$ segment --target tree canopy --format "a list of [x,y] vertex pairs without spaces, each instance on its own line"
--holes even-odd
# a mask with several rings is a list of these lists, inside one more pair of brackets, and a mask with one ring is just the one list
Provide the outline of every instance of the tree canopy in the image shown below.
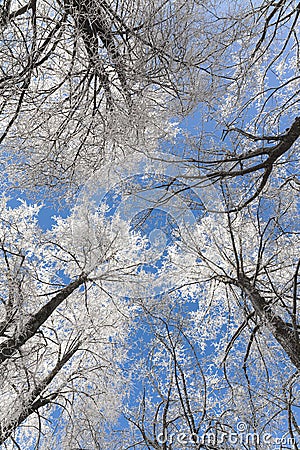
[[[177,0],[100,0],[4,0],[0,7],[0,140],[1,164],[0,245],[1,284],[0,305],[0,446],[4,449],[180,449],[299,449],[299,376],[300,362],[299,271],[299,194],[300,90],[299,4],[294,0],[217,1]],[[41,224],[41,211],[48,206],[56,211],[52,223]]]

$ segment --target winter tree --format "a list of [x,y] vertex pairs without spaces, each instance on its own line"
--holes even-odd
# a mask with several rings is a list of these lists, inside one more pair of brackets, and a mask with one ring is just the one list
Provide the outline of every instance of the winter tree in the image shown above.
[[[1,6],[0,78],[2,191],[0,217],[1,275],[0,362],[1,390],[0,444],[3,448],[70,449],[251,449],[298,448],[300,343],[299,332],[299,173],[299,5],[293,0],[224,2],[187,0],[122,2],[90,1],[4,1]],[[55,224],[44,231],[38,222],[43,201],[57,210]],[[63,218],[57,204],[68,205]]]

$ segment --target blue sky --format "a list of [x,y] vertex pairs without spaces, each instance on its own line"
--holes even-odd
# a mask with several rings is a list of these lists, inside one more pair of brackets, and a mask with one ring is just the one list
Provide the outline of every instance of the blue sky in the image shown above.
[[[121,208],[123,200],[120,194],[120,190],[124,189],[128,191],[128,185],[131,188],[139,186],[145,193],[143,206],[143,196],[139,196],[139,201],[134,202],[136,209],[135,213],[127,210],[132,227],[150,238],[150,244],[155,245],[161,242],[163,246],[172,245],[178,238],[178,232],[180,225],[177,221],[177,217],[163,205],[162,207],[157,205],[154,209],[150,209],[148,200],[155,191],[155,196],[159,190],[162,199],[167,188],[168,195],[173,194],[178,197],[180,205],[184,205],[191,215],[186,217],[192,227],[206,213],[198,190],[190,189],[187,184],[180,181],[175,181],[169,176],[156,178],[155,174],[148,173],[146,178],[143,173],[137,173],[111,188],[99,202],[99,208],[104,201],[109,207],[105,215],[108,219],[119,211],[125,214],[122,218],[126,219],[126,209]],[[47,230],[55,223],[54,216],[59,215],[66,217],[69,213],[68,208],[57,210],[51,201],[40,198],[44,205],[39,214],[39,224],[43,230]],[[148,350],[147,345],[153,336],[149,327],[135,331],[131,336],[132,342],[142,341],[141,352]],[[183,128],[194,132],[197,127],[201,127],[201,111],[200,109],[180,124]],[[154,274],[161,266],[167,256],[167,252],[163,252],[159,260],[144,268]],[[137,381],[131,400],[134,406],[142,387],[141,383]],[[14,198],[9,202],[12,207],[17,206],[19,197],[25,198],[20,192],[16,192]],[[194,301],[186,305],[185,315],[187,315],[197,307]],[[207,355],[213,355],[213,341],[207,345]],[[206,127],[211,128],[211,132],[215,133],[214,124],[208,123]],[[121,417],[119,425],[126,427],[126,422]],[[58,411],[53,411],[54,422],[58,415]],[[300,417],[300,413],[295,409],[296,417]],[[134,357],[134,351],[129,353],[129,357]],[[160,293],[154,295],[159,298]],[[128,361],[129,368],[132,361]],[[31,203],[29,198],[25,199]],[[221,129],[218,134],[221,135]],[[179,152],[183,150],[179,148]]]

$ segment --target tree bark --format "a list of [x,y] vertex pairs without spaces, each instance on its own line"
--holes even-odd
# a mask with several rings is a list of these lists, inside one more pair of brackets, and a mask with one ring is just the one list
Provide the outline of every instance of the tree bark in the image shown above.
[[87,276],[84,274],[64,288],[47,303],[35,314],[31,317],[27,323],[23,326],[21,330],[18,330],[13,337],[8,339],[0,344],[0,364],[11,357],[14,353],[32,337],[33,337],[41,325],[49,318],[56,308],[80,286],[87,280]]

